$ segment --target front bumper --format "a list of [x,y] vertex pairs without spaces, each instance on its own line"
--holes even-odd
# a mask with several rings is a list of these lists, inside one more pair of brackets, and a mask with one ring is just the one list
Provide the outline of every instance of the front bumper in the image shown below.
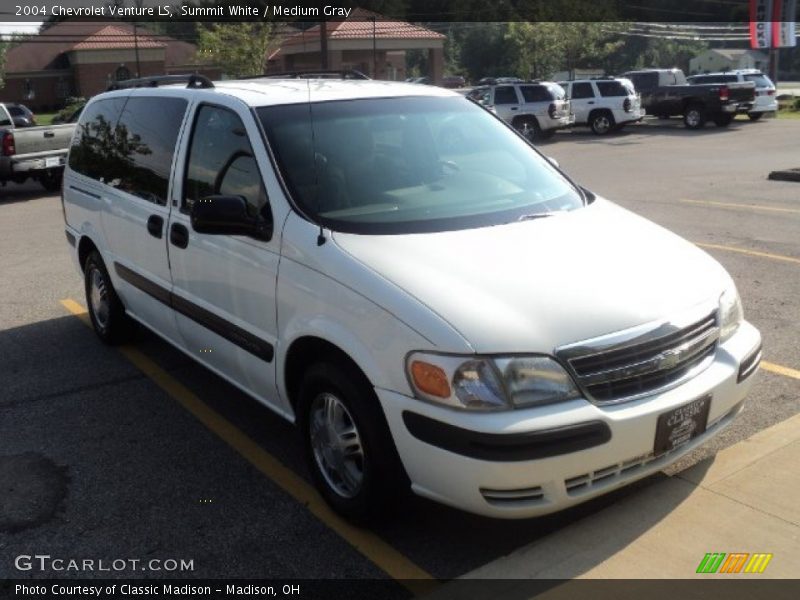
[[[636,401],[615,405],[599,406],[583,400],[518,411],[478,414],[444,408],[382,389],[377,391],[399,453],[416,493],[470,512],[498,518],[524,518],[555,512],[618,488],[660,470],[715,435],[733,420],[742,408],[744,399],[753,382],[753,357],[760,344],[760,334],[751,324],[743,323],[736,335],[718,348],[714,362],[704,371],[679,387]],[[580,445],[581,436],[566,436],[545,448],[542,454],[508,456],[464,451],[462,446],[423,440],[418,428],[408,425],[408,413],[477,434],[478,446],[494,439],[523,440],[545,432],[545,442],[553,441],[546,434],[599,422],[609,430],[608,439],[601,439],[599,429]],[[660,456],[653,455],[656,426],[659,415],[710,393],[711,401],[706,431],[686,444]],[[535,443],[522,452],[536,452]],[[558,452],[558,441],[566,442]],[[748,357],[752,368],[747,372]],[[740,369],[744,375],[740,382]]]

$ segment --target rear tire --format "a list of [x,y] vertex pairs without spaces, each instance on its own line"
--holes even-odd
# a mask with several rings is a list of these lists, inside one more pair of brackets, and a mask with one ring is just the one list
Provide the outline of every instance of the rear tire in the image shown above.
[[693,104],[687,107],[684,113],[684,123],[687,128],[695,130],[704,128],[706,121],[706,117],[703,105]]
[[39,179],[39,181],[46,191],[51,192],[57,192],[61,189],[63,177],[63,169],[53,169],[45,172]]
[[116,293],[105,265],[98,251],[95,250],[89,254],[84,266],[85,290],[88,313],[95,332],[104,343],[111,345],[119,344],[130,339],[135,327],[133,321],[128,317],[122,304]]
[[301,385],[298,402],[298,420],[309,470],[315,485],[329,505],[342,516],[357,523],[371,523],[386,515],[398,500],[409,489],[409,482],[394,445],[388,425],[379,402],[370,383],[358,369],[345,360],[327,360],[313,365],[306,371]]
[[615,121],[613,115],[606,111],[597,111],[591,115],[589,121],[592,132],[596,135],[606,135],[614,129],[615,125]]
[[732,121],[733,121],[734,117],[733,115],[724,114],[722,115],[718,115],[714,117],[714,123],[719,127],[725,127],[729,126]]
[[764,113],[748,113],[748,118],[753,122],[757,121],[763,117]]

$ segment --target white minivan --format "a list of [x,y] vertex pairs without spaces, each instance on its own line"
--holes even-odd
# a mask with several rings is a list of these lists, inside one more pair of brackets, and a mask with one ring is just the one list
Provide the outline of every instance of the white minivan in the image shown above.
[[137,80],[92,99],[83,112],[71,146],[63,187],[66,238],[85,285],[89,314],[98,336],[107,343],[120,342],[137,321],[299,427],[313,480],[327,501],[347,518],[368,519],[379,514],[406,490],[475,513],[503,518],[531,517],[566,508],[656,472],[718,433],[739,414],[761,357],[760,333],[744,319],[734,281],[712,257],[672,233],[575,184],[503,120],[455,92],[435,87],[381,81],[289,77],[213,83],[199,76]]

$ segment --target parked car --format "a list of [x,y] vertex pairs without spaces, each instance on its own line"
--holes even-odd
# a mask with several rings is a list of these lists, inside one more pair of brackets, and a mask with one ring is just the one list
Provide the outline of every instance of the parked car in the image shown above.
[[737,113],[746,113],[752,108],[755,100],[755,86],[752,82],[721,84],[688,84],[682,71],[678,69],[649,69],[628,72],[623,75],[632,81],[637,91],[641,94],[642,105],[648,113],[664,118],[681,114],[687,129],[701,129],[709,119],[722,128],[729,125]]
[[749,118],[753,121],[757,121],[766,113],[775,113],[778,109],[778,104],[775,85],[768,76],[756,69],[743,69],[720,73],[713,73],[690,76],[686,80],[692,84],[725,84],[747,82],[753,82],[755,86],[755,98],[753,106],[747,113]]
[[21,127],[17,124],[22,117],[13,117],[12,112],[21,105],[0,104],[0,184],[4,185],[8,182],[22,183],[30,178],[38,181],[49,191],[55,191],[60,188],[64,165],[75,124],[69,124],[50,126],[31,126],[26,124]]
[[469,93],[470,97],[493,109],[496,114],[516,128],[531,141],[538,141],[552,137],[558,129],[568,127],[574,123],[574,116],[571,112],[570,103],[563,88],[555,82],[535,82],[502,84],[476,87]]
[[37,125],[34,114],[26,105],[15,103],[5,103],[4,105],[9,115],[10,114],[15,127],[19,128],[28,127],[32,127]]
[[570,102],[576,125],[588,125],[596,135],[604,135],[614,130],[621,130],[626,124],[642,121],[646,112],[642,109],[640,99],[629,79],[603,78],[559,82],[566,92]]
[[124,340],[133,319],[300,427],[312,480],[333,508],[349,518],[373,518],[410,488],[422,496],[476,513],[501,518],[529,517],[564,509],[661,470],[717,434],[739,415],[760,359],[760,333],[744,319],[735,284],[721,265],[695,245],[579,186],[501,120],[451,90],[390,82],[278,80],[211,81],[193,75],[185,88],[160,77],[92,98],[81,116],[65,173],[64,210],[69,251],[84,280],[89,317],[99,339],[110,344]]
[[453,89],[462,88],[466,85],[466,81],[464,77],[459,75],[452,75],[450,76],[444,76],[442,82],[442,86],[449,89]]

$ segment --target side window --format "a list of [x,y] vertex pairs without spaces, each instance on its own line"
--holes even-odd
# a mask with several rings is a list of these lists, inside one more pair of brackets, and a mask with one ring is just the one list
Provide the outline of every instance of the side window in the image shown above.
[[166,205],[170,174],[177,138],[187,106],[187,101],[180,98],[156,97],[131,97],[126,104],[117,125],[117,151],[120,160],[125,167],[117,184],[118,189],[157,204]]
[[494,103],[495,105],[518,104],[519,102],[516,92],[513,86],[499,86],[495,88]]
[[195,119],[186,173],[182,211],[189,212],[194,202],[212,195],[231,195],[245,197],[251,216],[269,216],[263,213],[269,210],[266,190],[242,121],[234,112],[220,107],[207,105],[200,108]]
[[520,86],[525,103],[542,102],[548,102],[552,99],[549,91],[544,86],[536,85]]
[[577,99],[594,98],[594,93],[591,83],[587,82],[577,82],[572,84],[572,100]]
[[620,81],[597,81],[596,84],[601,96],[606,97],[623,97],[628,95],[628,91]]
[[110,182],[120,177],[123,170],[119,157],[116,130],[116,123],[127,98],[118,97],[93,102],[84,110],[73,137],[68,159],[70,168],[83,175],[104,182]]

